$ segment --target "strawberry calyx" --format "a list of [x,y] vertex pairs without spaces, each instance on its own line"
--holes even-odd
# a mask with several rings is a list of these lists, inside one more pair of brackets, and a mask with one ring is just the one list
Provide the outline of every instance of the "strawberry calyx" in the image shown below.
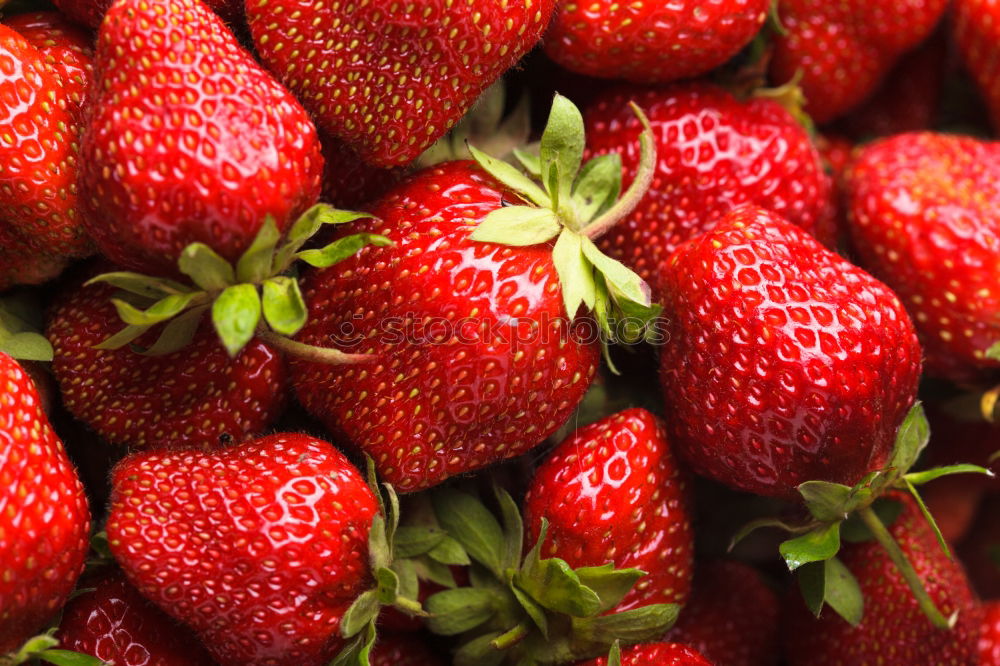
[[783,84],[773,87],[758,87],[750,94],[754,97],[771,100],[781,105],[812,138],[816,137],[817,133],[815,124],[811,117],[805,110],[806,99],[805,94],[800,85],[803,75],[802,70],[798,70],[790,80]]
[[[351,256],[367,245],[385,246],[392,243],[382,235],[361,233],[342,237],[319,249],[301,249],[325,224],[339,225],[370,216],[366,213],[338,210],[326,204],[318,204],[302,215],[290,228],[283,241],[272,217],[268,216],[252,243],[233,266],[205,243],[192,243],[183,250],[178,262],[179,271],[190,278],[193,284],[183,284],[171,279],[123,271],[98,275],[86,283],[107,283],[121,290],[112,301],[125,327],[96,346],[100,349],[118,349],[127,345],[139,354],[164,355],[180,350],[191,341],[204,315],[209,314],[219,338],[231,357],[235,357],[254,336],[287,353],[313,361],[336,364],[363,362],[369,357],[299,343],[291,339],[307,321],[307,309],[295,277],[291,274],[296,261],[301,260],[315,268],[325,268]],[[162,325],[162,330],[156,341],[146,349],[132,343],[152,328]]]
[[961,464],[932,468],[915,472],[910,471],[929,441],[929,426],[923,409],[918,401],[910,410],[897,431],[894,448],[886,467],[868,474],[852,487],[842,484],[823,481],[808,481],[797,486],[811,519],[799,524],[771,518],[755,520],[743,527],[734,537],[731,547],[757,528],[775,526],[794,535],[780,544],[779,551],[790,571],[796,572],[806,605],[817,617],[826,603],[853,627],[862,621],[864,604],[860,587],[853,575],[837,557],[842,540],[855,542],[875,540],[882,546],[908,585],[923,612],[936,627],[946,630],[954,625],[958,615],[946,618],[935,605],[915,570],[887,529],[899,514],[900,506],[887,495],[898,492],[910,494],[935,534],[942,549],[948,557],[952,556],[944,537],[917,490],[918,486],[943,476],[962,473],[975,473],[994,476],[990,470],[976,465]]
[[646,573],[637,569],[616,569],[611,562],[601,566],[573,568],[561,558],[543,558],[541,554],[548,526],[543,520],[538,540],[526,554],[523,550],[524,522],[513,498],[501,488],[494,489],[502,520],[498,520],[477,497],[454,489],[444,488],[432,492],[431,500],[438,523],[468,554],[470,585],[441,591],[426,599],[427,627],[435,634],[458,637],[461,642],[454,655],[454,663],[460,666],[511,663],[526,665],[568,663],[605,654],[618,638],[630,644],[658,639],[674,624],[680,607],[675,604],[656,604],[617,613],[613,609]]
[[20,361],[51,361],[53,357],[53,347],[40,331],[42,327],[41,314],[34,304],[38,300],[30,298],[24,293],[6,295],[0,299],[0,351]]
[[46,633],[30,638],[16,651],[6,655],[0,655],[0,666],[18,666],[36,660],[57,666],[109,666],[105,661],[93,656],[69,650],[55,649],[60,642],[52,635],[56,629],[51,629]]
[[623,264],[603,254],[593,242],[634,210],[651,185],[656,163],[656,148],[651,128],[645,114],[633,103],[632,108],[644,127],[639,139],[641,156],[633,182],[621,195],[622,165],[619,154],[598,156],[583,164],[585,141],[582,114],[570,100],[557,93],[536,154],[516,148],[513,153],[521,168],[494,158],[470,144],[469,151],[482,169],[523,198],[523,202],[513,202],[489,213],[471,233],[472,240],[515,246],[528,246],[552,242],[552,257],[560,281],[566,314],[573,319],[582,305],[592,312],[607,339],[628,342],[641,341],[650,331],[650,325],[658,316],[661,308],[651,302],[651,289],[639,276]]

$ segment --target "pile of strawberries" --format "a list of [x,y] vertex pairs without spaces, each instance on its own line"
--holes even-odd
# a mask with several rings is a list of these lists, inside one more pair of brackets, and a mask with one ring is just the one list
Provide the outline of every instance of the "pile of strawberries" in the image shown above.
[[1000,5],[996,0],[311,0],[11,0],[0,18],[0,666],[47,663],[63,666],[545,666],[1000,666],[1000,486],[990,469],[1000,453],[1000,143]]

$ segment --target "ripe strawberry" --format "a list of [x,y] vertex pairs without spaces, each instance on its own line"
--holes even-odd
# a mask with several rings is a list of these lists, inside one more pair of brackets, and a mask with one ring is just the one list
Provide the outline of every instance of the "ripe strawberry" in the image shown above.
[[217,16],[198,0],[117,0],[108,11],[98,38],[92,113],[81,144],[81,194],[89,208],[85,222],[100,250],[118,265],[135,270],[173,273],[181,250],[191,242],[202,241],[233,262],[249,245],[269,214],[282,231],[318,198],[323,165],[317,134],[308,116],[288,92],[259,67]]
[[718,561],[699,566],[695,575],[693,592],[690,600],[682,611],[677,623],[666,638],[671,641],[688,645],[702,653],[711,663],[729,666],[772,666],[777,663],[779,652],[778,638],[780,608],[777,596],[763,581],[754,568],[736,561]]
[[634,407],[581,428],[560,444],[536,471],[525,496],[524,510],[528,544],[537,542],[543,519],[548,521],[548,535],[541,551],[543,557],[560,557],[572,567],[599,566],[612,561],[617,568],[637,568],[647,573],[614,609],[629,610],[655,603],[684,603],[689,595],[693,560],[693,540],[688,493],[661,424],[647,410]]
[[605,95],[586,111],[587,147],[592,154],[622,153],[624,182],[631,182],[639,157],[635,143],[641,127],[626,105],[632,99],[648,113],[658,143],[658,161],[653,185],[633,213],[603,237],[598,245],[607,253],[630,266],[657,290],[669,256],[681,243],[712,228],[721,217],[740,204],[753,204],[773,210],[816,236],[823,244],[833,244],[831,184],[807,132],[775,101],[761,98],[739,101],[728,92],[713,85],[697,83],[658,89],[624,88]]
[[1000,36],[1000,5],[994,0],[956,0],[953,4],[954,9],[953,36],[966,65],[974,78],[989,108],[994,127],[1000,127],[1000,70],[997,59]]
[[986,351],[1000,339],[1000,295],[994,287],[993,276],[1000,273],[1000,223],[993,211],[1000,202],[1000,163],[995,145],[970,138],[929,133],[904,134],[868,145],[859,153],[848,175],[847,191],[850,234],[863,265],[884,281],[898,294],[916,323],[926,353],[929,372],[958,380],[969,379],[984,371],[1000,367],[1000,361],[987,358]]
[[423,638],[418,634],[396,633],[380,633],[370,655],[370,666],[444,666],[445,661],[429,648]]
[[[201,322],[192,341],[185,349],[164,355],[141,355],[128,348],[100,349],[95,347],[122,327],[110,298],[116,291],[107,285],[81,286],[77,284],[64,289],[49,311],[46,334],[54,349],[53,373],[58,381],[66,408],[109,442],[137,447],[211,446],[242,440],[264,430],[280,416],[286,401],[287,388],[285,362],[277,351],[257,339],[252,341],[232,360],[217,339],[207,318]],[[137,339],[136,344],[147,347],[153,344],[160,331],[153,331]]]
[[983,619],[978,647],[980,655],[979,666],[1000,666],[1000,600],[995,600],[983,604]]
[[[671,642],[662,642],[636,645],[622,650],[620,662],[621,666],[650,666],[654,664],[658,666],[713,666],[711,662],[691,647]],[[605,656],[583,662],[579,662],[577,666],[608,666],[609,660]]]
[[[74,21],[90,28],[97,29],[100,25],[113,0],[53,0],[53,4],[65,15]],[[241,14],[240,3],[233,0],[206,0],[206,4],[224,18],[233,19]]]
[[554,14],[552,24],[545,37],[545,52],[556,62],[570,70],[592,76],[641,82],[658,83],[695,77],[723,64],[743,48],[761,28],[767,16],[770,0],[725,0],[709,3],[686,0],[668,3],[657,2],[622,5],[612,0],[599,0],[590,3],[563,2]]
[[828,2],[824,0],[779,0],[778,11],[784,31],[776,39],[770,74],[773,81],[780,83],[788,81],[801,72],[800,84],[807,99],[806,109],[817,123],[825,123],[852,109],[871,95],[901,54],[913,48],[931,34],[947,4],[947,0],[912,0],[902,3],[891,0]]
[[60,648],[94,656],[104,661],[124,666],[212,666],[213,662],[196,638],[186,629],[179,626],[142,596],[118,570],[105,570],[93,576],[85,576],[82,586],[86,588],[66,605],[57,635]]
[[712,231],[679,247],[664,274],[664,314],[669,343],[662,347],[661,368],[668,428],[676,445],[700,473],[733,487],[764,495],[795,496],[798,484],[814,478],[852,485],[868,472],[881,468],[893,447],[895,432],[914,399],[920,368],[920,350],[912,325],[897,298],[886,286],[825,248],[805,232],[771,212],[746,206],[731,213]]
[[323,179],[323,200],[340,208],[354,209],[380,198],[394,185],[404,178],[406,171],[401,168],[384,169],[366,164],[348,146],[337,139],[326,137],[322,142],[325,167]]
[[980,619],[972,592],[960,565],[946,556],[911,498],[900,495],[904,511],[888,530],[913,566],[931,598],[946,617],[958,610],[957,623],[951,630],[936,629],[924,614],[896,567],[881,546],[874,542],[844,544],[837,556],[858,580],[865,603],[863,620],[854,628],[829,609],[818,620],[808,611],[796,592],[789,596],[786,627],[787,655],[790,666],[851,666],[884,662],[891,654],[891,663],[912,666],[970,666],[976,663],[976,645]]
[[261,60],[309,107],[321,128],[348,144],[364,161],[381,168],[407,164],[452,127],[479,96],[537,42],[552,13],[554,0],[516,0],[498,3],[492,0],[426,0],[420,3],[399,3],[394,0],[378,0],[356,4],[327,2],[304,5],[292,0],[255,0],[246,4],[248,22]]
[[16,285],[30,285],[41,284],[58,276],[69,262],[66,258],[44,253],[38,253],[29,245],[27,240],[0,222],[0,292]]
[[113,493],[107,531],[111,551],[133,585],[170,615],[194,629],[219,665],[313,666],[327,663],[344,643],[338,632],[344,612],[369,583],[367,537],[378,506],[370,489],[343,455],[326,442],[298,434],[276,434],[216,453],[189,451],[140,453],[125,459],[112,473]]
[[0,512],[0,612],[0,655],[18,648],[22,642],[41,628],[65,602],[82,570],[87,549],[90,515],[82,485],[59,440],[40,406],[40,398],[31,380],[17,362],[0,352]]

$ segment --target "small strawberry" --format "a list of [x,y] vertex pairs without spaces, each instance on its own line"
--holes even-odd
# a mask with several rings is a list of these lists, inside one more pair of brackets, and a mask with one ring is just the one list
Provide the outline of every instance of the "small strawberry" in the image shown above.
[[948,0],[910,0],[902,3],[891,0],[828,2],[824,0],[778,0],[778,10],[782,29],[777,37],[769,74],[774,82],[783,83],[800,74],[800,83],[807,101],[806,110],[818,124],[825,123],[852,109],[871,95],[900,56],[917,45],[930,35],[945,9]]
[[147,600],[117,570],[106,570],[92,576],[86,575],[81,585],[85,588],[66,605],[56,637],[60,648],[94,656],[104,661],[122,666],[212,666],[213,662],[196,638],[186,629],[179,626]]
[[578,663],[577,666],[607,666],[611,665],[622,666],[676,666],[714,666],[711,662],[693,648],[682,644],[670,642],[661,642],[636,645],[622,650],[612,658],[602,657]]
[[420,634],[390,633],[380,633],[369,658],[370,666],[444,666],[445,661],[427,646],[426,642]]
[[953,4],[954,19],[953,24],[953,34],[954,40],[971,74],[978,86],[988,106],[994,127],[1000,127],[1000,70],[997,59],[1000,40],[1000,5],[994,0],[956,0]]
[[754,568],[736,561],[718,561],[702,565],[696,570],[692,596],[666,639],[694,647],[714,664],[729,666],[772,666],[777,663],[779,652],[779,625],[780,605],[776,594],[763,581]]
[[215,453],[188,451],[134,454],[119,464],[112,474],[113,493],[107,531],[111,551],[129,579],[148,598],[173,617],[193,628],[220,666],[268,665],[313,666],[327,663],[344,643],[339,633],[345,612],[372,581],[368,561],[368,537],[378,506],[373,493],[343,455],[326,442],[298,434],[276,434]]
[[913,327],[897,298],[886,286],[823,247],[808,234],[774,214],[746,206],[726,216],[714,230],[677,248],[663,277],[667,344],[662,348],[661,367],[668,426],[676,445],[700,473],[739,489],[766,495],[792,496],[801,482],[816,479],[852,484],[887,461],[898,426],[913,402],[920,370],[920,350]]
[[984,603],[983,608],[983,619],[978,647],[980,655],[979,666],[1000,666],[1000,599]]
[[318,199],[323,165],[316,129],[293,97],[257,65],[224,24],[199,0],[117,0],[110,8],[99,33],[95,63],[95,82],[89,122],[82,139],[80,189],[89,209],[85,222],[99,249],[117,265],[142,271],[173,273],[183,248],[196,241],[204,242],[227,260],[234,261],[250,244],[269,216],[281,231]]
[[616,607],[620,612],[656,603],[684,603],[688,598],[693,560],[693,543],[688,492],[661,424],[646,409],[632,408],[581,428],[556,447],[534,474],[523,503],[529,544],[537,541],[544,521],[548,524],[547,539],[541,550],[542,556],[562,558],[572,567],[600,566],[610,562],[621,568],[635,567],[647,573]]
[[291,0],[255,0],[246,4],[248,22],[261,60],[306,104],[323,130],[346,143],[366,162],[376,166],[389,167],[408,164],[456,123],[482,92],[536,44],[552,13],[554,0],[514,0],[499,3],[492,0],[426,0],[420,3],[400,3],[393,0],[377,0],[356,4],[328,1],[304,5]]
[[931,598],[946,617],[958,613],[954,626],[949,629],[935,628],[925,615],[893,560],[878,544],[870,541],[842,545],[838,558],[857,581],[864,599],[863,618],[853,627],[836,614],[828,612],[816,619],[793,593],[787,607],[786,653],[790,666],[855,666],[859,664],[891,663],[912,666],[975,666],[980,617],[969,584],[959,564],[944,554],[916,505],[909,497],[897,496],[903,503],[902,513],[888,529],[904,555],[908,558]]
[[585,3],[569,2],[559,4],[544,42],[546,53],[556,62],[570,70],[592,76],[649,83],[660,83],[699,76],[723,64],[743,48],[761,28],[767,16],[771,0],[725,0],[709,3],[687,0],[667,3],[653,2],[624,5],[611,0],[597,0]]
[[721,217],[740,204],[752,204],[772,210],[816,236],[823,244],[832,245],[833,237],[830,178],[824,173],[818,154],[804,128],[778,102],[759,97],[740,102],[728,92],[711,84],[695,83],[659,89],[624,88],[604,95],[585,112],[589,152],[595,155],[621,152],[625,184],[630,182],[640,158],[634,144],[642,128],[626,107],[631,99],[647,112],[657,140],[658,160],[653,185],[632,214],[603,237],[599,245],[606,253],[630,266],[657,290],[669,256],[681,243],[712,228]]
[[1000,273],[1000,223],[993,211],[1000,202],[1000,154],[993,144],[970,138],[929,133],[909,133],[867,145],[856,157],[846,179],[850,234],[863,265],[895,290],[913,318],[926,351],[928,371],[957,380],[970,379],[1000,367],[1000,362],[987,353],[1000,339],[1000,293],[995,289],[994,276]]
[[0,655],[16,649],[55,615],[68,597],[82,571],[87,550],[90,515],[83,487],[58,438],[41,408],[38,394],[30,378],[15,360],[0,351],[0,573]]

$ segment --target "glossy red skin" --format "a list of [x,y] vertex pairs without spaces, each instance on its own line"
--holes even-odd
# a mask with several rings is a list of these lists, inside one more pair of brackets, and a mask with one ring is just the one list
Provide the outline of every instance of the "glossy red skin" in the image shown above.
[[623,188],[629,185],[638,166],[640,123],[627,104],[634,100],[648,116],[656,137],[658,161],[653,183],[635,211],[601,238],[599,248],[628,265],[657,290],[669,255],[683,242],[711,229],[721,217],[740,204],[753,204],[771,209],[818,237],[825,244],[832,244],[834,230],[830,180],[806,131],[776,102],[759,98],[741,102],[720,87],[696,82],[661,89],[625,88],[604,94],[585,113],[588,154],[622,154]]
[[994,0],[956,0],[952,3],[954,18],[952,32],[954,41],[990,110],[991,119],[995,128],[1000,126],[1000,63],[998,63],[998,50],[1000,42],[1000,4]]
[[801,229],[762,209],[743,207],[729,214],[713,231],[683,245],[673,255],[664,277],[664,330],[670,341],[661,348],[661,381],[664,390],[667,426],[673,442],[698,472],[732,487],[762,495],[797,497],[797,485],[814,478],[850,485],[884,464],[892,447],[896,430],[914,399],[921,366],[921,351],[912,325],[898,299],[885,285],[822,246]]
[[425,641],[420,634],[391,633],[378,632],[376,643],[369,657],[370,666],[444,666],[446,661],[429,649]]
[[325,166],[324,170],[322,200],[342,209],[357,209],[379,198],[406,176],[408,172],[403,168],[395,168],[385,169],[364,163],[353,150],[337,139],[323,136],[322,145]]
[[268,214],[282,231],[319,198],[323,163],[315,128],[303,108],[245,51],[223,22],[198,0],[117,0],[109,10],[99,32],[95,62],[95,84],[90,119],[82,137],[80,190],[88,208],[85,223],[101,252],[119,266],[144,272],[173,273],[182,249],[192,242],[204,242],[232,262],[247,248]]
[[983,619],[980,638],[978,644],[980,656],[979,666],[1000,666],[1000,600],[994,600],[983,604]]
[[111,552],[138,590],[171,616],[193,628],[220,666],[317,666],[328,663],[344,644],[338,633],[342,615],[358,595],[370,585],[367,538],[378,504],[356,469],[329,443],[301,434],[275,434],[215,454],[192,451],[138,453],[127,458],[113,469],[113,491],[107,531]]
[[36,252],[21,235],[6,227],[0,221],[0,292],[16,285],[33,285],[43,283],[58,276],[68,263],[69,259],[49,254]]
[[661,83],[698,76],[723,64],[748,44],[764,24],[770,4],[768,0],[724,0],[710,3],[688,0],[677,2],[639,2],[624,4],[609,0],[597,0],[593,2],[565,2],[557,9],[544,41],[545,51],[553,60],[569,70],[596,77],[627,80],[639,83]]
[[118,570],[107,570],[92,578],[85,577],[83,588],[95,588],[75,596],[65,607],[56,637],[59,641],[59,648],[94,656],[118,666],[213,666],[214,663],[196,638],[144,598]]
[[949,632],[936,629],[920,609],[911,591],[882,547],[877,542],[843,543],[837,556],[857,578],[865,602],[863,619],[857,627],[852,627],[828,607],[817,620],[805,606],[798,589],[791,590],[786,601],[786,622],[783,634],[786,640],[786,657],[790,666],[856,666],[860,664],[890,663],[911,666],[976,666],[980,616],[974,596],[960,564],[945,555],[932,531],[910,498],[899,495],[904,504],[904,511],[888,530],[914,567],[926,590],[946,618],[958,609],[957,624]]
[[375,460],[381,479],[408,493],[528,451],[561,426],[582,398],[597,369],[599,351],[585,319],[568,326],[549,245],[515,247],[472,241],[468,235],[479,221],[505,201],[521,201],[471,162],[451,162],[419,172],[378,201],[371,210],[379,219],[351,224],[343,233],[373,232],[383,234],[396,243],[391,247],[369,247],[330,268],[306,274],[301,284],[311,317],[296,339],[319,346],[337,346],[349,352],[375,354],[377,358],[363,364],[338,366],[291,359],[292,380],[301,403],[331,429],[359,447]]
[[[623,649],[621,653],[621,666],[697,666],[713,666],[713,664],[691,647],[671,642],[663,642],[637,645]],[[607,666],[608,660],[606,656],[578,663],[578,666]]]
[[699,566],[695,576],[693,594],[665,639],[691,646],[702,654],[713,664],[729,666],[775,666],[779,656],[779,626],[780,606],[778,598],[774,591],[766,585],[754,568],[736,561],[717,561]]
[[862,264],[885,282],[897,293],[913,317],[926,352],[928,372],[960,381],[1000,368],[1000,362],[984,358],[985,351],[1000,338],[1000,292],[996,291],[993,277],[1000,273],[1000,220],[994,212],[1000,203],[1000,146],[950,134],[916,133],[901,135],[867,145],[858,155],[848,175],[847,191],[850,234]]
[[[111,443],[138,448],[195,446],[210,447],[240,441],[266,430],[282,414],[289,392],[286,365],[281,353],[256,339],[251,341],[235,359],[230,359],[206,316],[192,342],[177,352],[161,356],[146,356],[133,352],[128,345],[117,350],[99,350],[94,347],[124,327],[111,301],[116,291],[107,285],[85,287],[78,283],[63,289],[48,313],[46,333],[54,348],[53,372],[58,382],[66,409]],[[162,329],[156,328],[135,342],[141,346],[152,346]]]
[[39,632],[65,602],[82,571],[88,546],[90,515],[82,484],[41,407],[41,399],[29,376],[16,361],[0,351],[0,571],[5,572],[0,577],[0,655],[19,648],[23,641]]
[[917,45],[930,35],[948,4],[947,0],[845,0],[838,2],[823,0],[779,0],[778,11],[785,34],[775,35],[775,46],[770,66],[770,76],[775,83],[785,83],[801,71],[800,85],[806,97],[806,110],[817,123],[823,124],[856,107],[871,95],[901,55]]
[[462,117],[481,93],[535,45],[548,23],[556,0],[466,0],[424,0],[418,3],[400,3],[395,0],[377,0],[355,4],[301,0],[246,0],[247,18],[256,48],[263,62],[293,91],[313,114],[321,128],[348,144],[365,162],[382,168],[409,164]]
[[617,568],[637,568],[647,573],[614,609],[620,612],[658,603],[684,603],[689,595],[693,562],[693,533],[690,523],[690,503],[683,478],[661,424],[644,408],[630,408],[579,429],[562,442],[536,471],[524,499],[524,514],[528,545],[537,543],[543,518],[550,526],[541,552],[543,557],[560,557],[572,567],[600,566],[612,561]]

